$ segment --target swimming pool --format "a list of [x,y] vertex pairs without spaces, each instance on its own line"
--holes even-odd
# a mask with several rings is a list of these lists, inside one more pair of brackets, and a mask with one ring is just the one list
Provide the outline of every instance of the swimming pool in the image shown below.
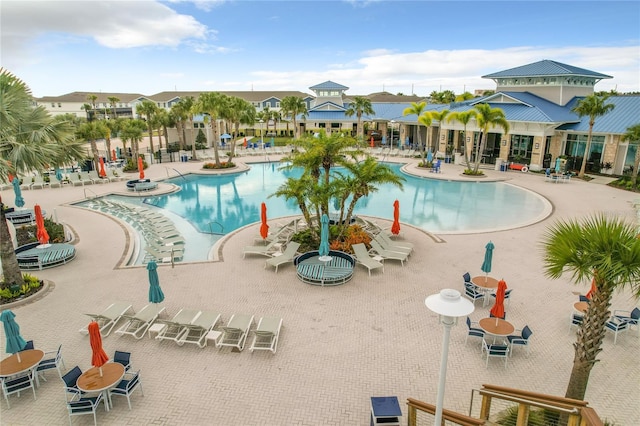
[[[402,164],[387,164],[405,178],[402,191],[391,185],[384,185],[375,193],[360,200],[355,210],[356,214],[379,217],[392,220],[394,199],[398,199],[400,203],[400,221],[437,234],[471,233],[503,230],[526,225],[541,220],[549,214],[551,209],[547,200],[535,193],[503,182],[471,182],[449,181],[411,176],[400,171]],[[256,163],[246,172],[224,175],[198,175],[194,174],[172,178],[166,181],[180,187],[180,191],[168,194],[144,198],[144,204],[162,209],[166,215],[173,219],[189,243],[186,248],[184,261],[205,260],[207,251],[202,245],[212,245],[220,236],[260,220],[260,204],[266,202],[269,219],[300,214],[296,203],[276,197],[268,198],[290,177],[299,177],[301,170],[281,170],[279,163]]]

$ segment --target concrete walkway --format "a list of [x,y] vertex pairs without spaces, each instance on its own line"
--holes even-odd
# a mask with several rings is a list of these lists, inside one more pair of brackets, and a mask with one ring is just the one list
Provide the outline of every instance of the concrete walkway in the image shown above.
[[[569,319],[577,292],[586,293],[590,285],[572,286],[568,276],[552,281],[544,276],[539,242],[549,226],[559,219],[579,218],[598,211],[636,220],[632,202],[638,196],[592,182],[573,179],[567,184],[551,184],[541,174],[488,171],[487,175],[542,194],[553,204],[553,215],[541,222],[513,230],[480,234],[433,236],[403,224],[402,237],[415,245],[415,253],[403,268],[398,262],[386,262],[384,273],[375,272],[369,277],[365,268],[357,267],[353,280],[342,286],[324,288],[301,283],[290,265],[280,268],[278,273],[264,267],[265,257],[242,257],[242,248],[258,237],[258,224],[234,232],[220,248],[221,261],[160,266],[159,273],[168,318],[182,308],[220,311],[225,324],[234,313],[283,317],[283,327],[277,354],[199,347],[110,335],[103,340],[109,357],[117,350],[132,352],[132,368],[140,371],[145,394],[134,393],[130,412],[124,399],[115,397],[112,411],[97,410],[99,425],[151,424],[162,425],[224,424],[229,425],[368,425],[371,396],[397,395],[405,414],[407,396],[435,404],[442,336],[438,318],[424,306],[424,298],[444,288],[462,289],[462,273],[480,274],[485,245],[490,239],[495,245],[492,276],[505,279],[514,294],[506,307],[508,319],[519,329],[528,324],[533,331],[530,357],[518,349],[506,366],[493,358],[486,368],[477,339],[464,345],[466,330],[464,323],[452,329],[445,407],[466,414],[472,390],[489,383],[556,395],[564,395],[572,367],[575,331],[569,332]],[[130,301],[137,311],[147,303],[148,286],[147,271],[142,267],[119,267],[129,247],[127,228],[113,218],[69,205],[84,198],[83,187],[68,187],[23,191],[29,209],[37,202],[50,214],[72,226],[77,235],[77,257],[70,264],[37,273],[39,277],[55,282],[55,288],[41,300],[14,308],[24,338],[35,340],[35,347],[53,351],[61,344],[66,367],[90,368],[91,352],[88,338],[77,331],[88,323],[86,312],[99,312],[116,300]],[[640,337],[635,331],[619,335],[616,346],[610,333],[605,337],[597,365],[592,370],[586,398],[600,415],[619,425],[640,425],[638,398]],[[7,425],[68,424],[62,381],[51,370],[38,390],[36,402],[28,393],[12,397],[10,411],[2,400],[1,423]],[[637,304],[627,291],[614,296],[612,309],[628,309]],[[100,195],[122,190],[124,182],[90,186],[91,192]],[[154,181],[173,173],[162,165],[153,165],[144,173]],[[460,179],[461,167],[443,163],[440,178]],[[200,170],[201,163],[171,163],[180,174]],[[487,316],[490,308],[478,305],[471,318],[476,321]],[[73,424],[92,424],[91,416],[74,417]],[[12,190],[0,193],[5,201],[13,200]],[[377,218],[378,223],[389,224],[388,218]],[[474,413],[478,414],[478,399],[474,400]]]

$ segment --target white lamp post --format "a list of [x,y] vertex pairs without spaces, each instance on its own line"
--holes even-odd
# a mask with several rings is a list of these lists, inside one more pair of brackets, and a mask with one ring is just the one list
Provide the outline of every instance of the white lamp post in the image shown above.
[[435,420],[434,425],[439,426],[442,424],[442,415],[447,366],[448,352],[451,328],[457,324],[458,317],[466,316],[470,314],[474,311],[474,306],[472,302],[462,297],[459,291],[452,289],[442,289],[440,293],[429,296],[425,299],[425,304],[427,308],[440,316],[440,321],[444,327],[444,333],[442,351],[439,380],[437,394]]
[[260,119],[259,121],[261,130],[261,146],[264,150],[263,132],[263,126],[264,120]]

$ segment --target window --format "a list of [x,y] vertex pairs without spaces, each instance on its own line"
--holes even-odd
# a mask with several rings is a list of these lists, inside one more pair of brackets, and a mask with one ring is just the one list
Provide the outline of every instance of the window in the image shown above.
[[533,141],[534,137],[526,135],[511,135],[511,156],[514,158],[526,159],[530,159],[533,146]]
[[[578,169],[581,167],[582,159],[584,156],[588,135],[584,134],[568,134],[564,154],[570,157],[573,162],[573,168]],[[592,137],[592,139],[589,151],[587,155],[587,169],[591,170],[590,167],[595,164],[598,170],[603,151],[605,136],[597,135]]]
[[61,108],[62,107],[61,103],[58,103],[58,107]]

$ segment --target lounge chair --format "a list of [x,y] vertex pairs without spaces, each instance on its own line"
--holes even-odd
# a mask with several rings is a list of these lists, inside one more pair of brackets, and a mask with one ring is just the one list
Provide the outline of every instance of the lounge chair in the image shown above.
[[189,325],[187,325],[185,330],[176,343],[181,346],[185,343],[192,343],[197,345],[201,348],[204,348],[207,344],[207,335],[215,326],[219,320],[221,315],[216,312],[204,311]]
[[385,233],[381,233],[374,237],[374,240],[384,249],[389,251],[396,252],[403,254],[410,255],[413,249],[407,247],[403,247],[393,244],[393,242],[389,240],[385,240],[381,235]]
[[255,331],[255,335],[250,349],[251,353],[255,350],[269,350],[274,353],[276,353],[279,335],[282,324],[282,318],[268,317],[262,317],[259,321]]
[[67,178],[70,183],[74,186],[84,186],[84,182],[80,177],[77,172],[73,172],[69,174]]
[[266,256],[270,257],[273,253],[277,251],[281,244],[278,240],[274,240],[267,245],[251,246],[245,246],[243,249],[243,258],[248,254],[254,254]]
[[385,260],[387,259],[396,260],[400,261],[402,266],[404,266],[404,261],[407,261],[408,254],[384,249],[375,239],[370,242],[373,251],[374,251]]
[[165,309],[164,307],[152,303],[145,306],[138,313],[131,315],[122,315],[123,320],[124,319],[128,321],[115,331],[116,334],[125,335],[131,335],[137,339],[141,339],[151,325]]
[[288,243],[285,250],[282,254],[278,255],[266,260],[265,265],[266,269],[267,265],[274,266],[277,274],[279,265],[282,265],[288,263],[293,262],[293,259],[297,253],[298,248],[301,247],[299,243],[293,241]]
[[83,183],[84,185],[96,183],[94,181],[89,174],[89,172],[81,172],[80,175],[80,179]]
[[385,232],[381,232],[376,235],[376,237],[380,240],[381,240],[385,242],[389,245],[400,247],[407,249],[413,250],[414,246],[412,243],[405,241],[398,241],[391,239],[391,237]]
[[364,244],[361,243],[352,245],[352,247],[357,263],[361,264],[367,268],[370,276],[371,276],[371,270],[381,268],[384,273],[384,264],[370,257]]
[[295,221],[292,221],[288,223],[277,228],[278,229],[271,233],[269,233],[265,239],[260,238],[256,238],[255,241],[256,244],[262,243],[265,245],[275,240],[281,240],[289,237],[293,233]]
[[156,336],[156,340],[172,340],[177,342],[186,330],[188,325],[191,325],[194,320],[196,320],[201,313],[199,310],[186,309],[182,309],[170,320],[158,320],[157,323],[166,325]]
[[43,176],[39,175],[37,175],[33,177],[33,181],[30,186],[30,189],[37,189],[35,188],[43,189],[46,184],[47,186],[47,184],[44,180]]
[[222,327],[223,334],[217,347],[227,346],[234,347],[241,351],[243,350],[249,330],[253,322],[253,315],[233,314],[226,327]]
[[177,250],[175,249],[171,250],[173,246],[167,246],[168,250],[164,251],[160,251],[156,248],[151,246],[146,246],[145,250],[149,255],[151,257],[160,262],[165,263],[182,260],[183,256],[183,252],[181,249]]
[[[92,321],[96,321],[100,328],[101,335],[104,337],[108,336],[119,319],[131,309],[132,305],[127,302],[115,302],[99,314],[92,314],[90,313],[84,314],[90,317]],[[88,334],[88,324],[79,330],[81,333]]]
[[97,171],[93,170],[93,171],[88,172],[88,176],[94,184],[96,183],[100,183],[104,184],[109,182],[109,179],[100,177]]

